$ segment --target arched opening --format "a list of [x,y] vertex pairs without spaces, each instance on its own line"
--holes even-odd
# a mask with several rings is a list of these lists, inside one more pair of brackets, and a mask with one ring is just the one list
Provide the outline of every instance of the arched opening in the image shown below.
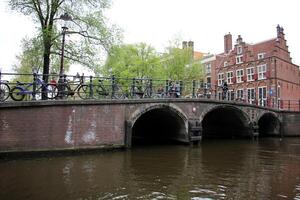
[[250,137],[251,135],[251,130],[249,126],[249,121],[248,119],[242,111],[236,108],[228,106],[224,107],[220,107],[216,108],[209,112],[205,115],[202,121],[203,135],[203,139],[210,138],[233,138]]
[[274,114],[270,113],[266,113],[262,116],[261,116],[259,120],[258,120],[259,134],[260,137],[277,136],[281,135],[280,134],[280,122],[276,116]]
[[132,128],[132,145],[145,144],[162,144],[162,143],[166,144],[182,142],[187,142],[187,137],[184,119],[175,111],[168,107],[163,107],[161,108],[156,108],[148,111],[140,116],[135,122]]

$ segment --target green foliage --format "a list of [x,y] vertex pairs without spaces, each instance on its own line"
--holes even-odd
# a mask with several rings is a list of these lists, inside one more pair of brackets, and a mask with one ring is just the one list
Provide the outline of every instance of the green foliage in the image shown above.
[[78,63],[83,64],[92,69],[96,66],[101,64],[101,56],[110,49],[112,45],[118,43],[121,37],[120,30],[119,28],[113,25],[109,25],[102,12],[110,6],[110,0],[75,0],[53,0],[49,1],[29,0],[10,0],[9,3],[12,9],[20,12],[26,15],[32,16],[33,20],[39,25],[39,32],[41,36],[42,52],[40,52],[42,56],[43,70],[42,69],[43,74],[48,74],[52,71],[57,71],[53,69],[50,70],[50,66],[55,67],[57,64],[50,65],[50,61],[54,62],[52,56],[60,57],[61,53],[60,49],[61,39],[61,34],[57,34],[63,24],[60,18],[64,13],[68,13],[72,18],[68,27],[67,35],[66,39],[65,54],[65,60],[71,63]]
[[128,78],[137,78],[158,77],[160,74],[157,73],[161,70],[160,58],[154,48],[144,43],[140,43],[138,44],[134,44],[122,45],[114,46],[111,50],[106,62],[105,66],[101,69],[100,73],[106,76],[113,74],[117,77]]

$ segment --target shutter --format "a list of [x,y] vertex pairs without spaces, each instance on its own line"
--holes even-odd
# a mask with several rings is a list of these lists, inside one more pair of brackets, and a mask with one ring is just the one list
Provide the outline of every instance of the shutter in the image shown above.
[[233,77],[232,80],[233,83],[236,83],[236,77]]
[[256,72],[254,75],[254,80],[257,80],[258,78],[258,74]]
[[266,71],[266,77],[267,79],[270,78],[270,71]]

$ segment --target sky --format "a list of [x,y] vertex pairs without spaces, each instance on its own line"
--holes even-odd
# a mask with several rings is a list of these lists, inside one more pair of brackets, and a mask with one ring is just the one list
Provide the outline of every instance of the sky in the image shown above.
[[[156,48],[159,52],[163,52],[165,47],[169,46],[169,42],[177,38],[188,41],[190,40],[194,41],[195,49],[197,51],[214,54],[223,52],[224,44],[223,39],[225,34],[231,32],[234,42],[239,34],[246,43],[255,43],[276,37],[276,28],[277,24],[283,27],[291,56],[295,64],[300,65],[300,28],[299,24],[300,14],[299,10],[300,4],[300,0],[246,0],[174,0],[113,0],[112,7],[106,11],[106,16],[110,23],[116,24],[123,29],[124,43],[135,43],[144,42]],[[16,63],[15,55],[20,54],[21,50],[20,46],[22,38],[32,35],[35,32],[37,25],[32,22],[31,18],[9,10],[7,4],[7,0],[0,0],[0,67],[3,72],[10,72],[12,65]]]

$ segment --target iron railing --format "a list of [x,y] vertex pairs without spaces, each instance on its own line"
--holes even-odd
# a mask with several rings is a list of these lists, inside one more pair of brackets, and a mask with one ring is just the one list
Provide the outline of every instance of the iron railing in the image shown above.
[[225,91],[222,87],[216,85],[204,83],[200,81],[163,80],[147,78],[119,78],[114,76],[108,77],[76,75],[75,76],[67,75],[63,75],[63,81],[57,81],[61,78],[55,74],[48,74],[48,84],[42,81],[42,74],[33,73],[33,74],[0,73],[0,101],[31,101],[47,99],[48,100],[58,100],[62,99],[73,100],[91,99],[95,100],[108,99],[130,99],[153,98],[199,98],[238,102],[248,104],[254,104],[259,106],[283,110],[296,111],[300,111],[300,100],[291,100],[264,98],[265,99],[254,98],[250,99],[244,98],[236,98],[236,95],[229,85]]

